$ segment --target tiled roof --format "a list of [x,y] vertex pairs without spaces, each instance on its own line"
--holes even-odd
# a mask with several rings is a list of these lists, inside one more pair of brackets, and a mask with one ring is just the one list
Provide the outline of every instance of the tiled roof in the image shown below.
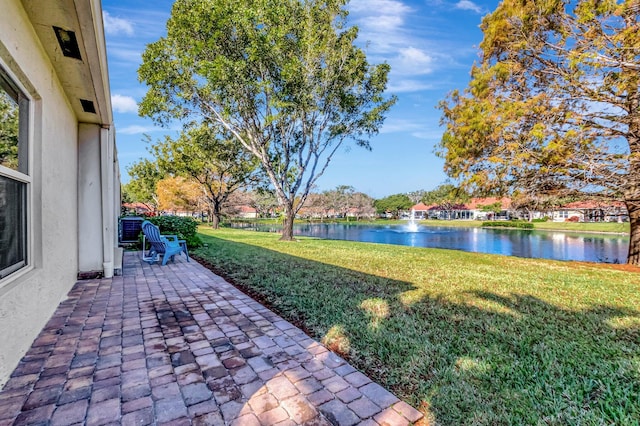
[[486,197],[484,198],[472,198],[469,202],[464,204],[470,210],[478,210],[482,208],[482,206],[486,206],[491,205],[496,203],[500,203],[503,210],[508,210],[511,206],[511,199],[505,197],[501,198],[495,197]]
[[429,206],[425,205],[424,203],[420,202],[412,207],[411,210],[418,211],[427,211],[429,210]]
[[142,203],[138,202],[133,202],[135,203],[123,203],[122,206],[129,209],[134,209],[137,211],[151,211],[151,209],[146,205]]
[[253,207],[246,205],[240,205],[242,206],[237,206],[238,210],[239,210],[244,213],[257,213],[257,210]]
[[621,208],[626,207],[624,203],[619,201],[607,201],[587,200],[579,201],[568,203],[560,207],[564,209],[590,209],[607,208],[616,207]]
[[[459,204],[454,206],[452,210],[481,210],[483,206],[491,205],[500,202],[502,210],[507,210],[511,208],[511,199],[506,197],[501,198],[495,197],[478,197],[476,198],[471,198],[468,202]],[[568,203],[558,207],[555,209],[572,209],[576,210],[587,209],[610,208],[626,208],[625,203],[618,201],[609,201],[585,200]],[[441,210],[441,207],[437,204],[426,205],[421,202],[412,207],[411,210],[416,211],[430,211]]]

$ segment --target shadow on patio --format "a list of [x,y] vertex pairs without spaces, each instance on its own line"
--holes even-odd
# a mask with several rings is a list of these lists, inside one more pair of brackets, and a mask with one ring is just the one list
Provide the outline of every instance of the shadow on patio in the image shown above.
[[269,425],[280,424],[335,425],[374,424],[406,425],[423,417],[420,413],[371,380],[307,335],[196,262],[188,262],[182,257],[164,267],[142,263],[138,252],[126,252],[124,259],[123,275],[108,279],[80,281],[73,288],[25,355],[0,394],[0,425],[19,424],[148,424]]

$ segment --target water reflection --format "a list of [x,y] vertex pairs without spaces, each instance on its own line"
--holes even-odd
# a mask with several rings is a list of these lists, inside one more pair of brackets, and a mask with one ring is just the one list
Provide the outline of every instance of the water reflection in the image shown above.
[[[410,232],[403,226],[371,226],[340,224],[310,224],[294,226],[294,234],[321,238],[424,247],[453,249],[466,251],[506,255],[529,258],[544,258],[548,259],[614,263],[626,263],[629,241],[628,236],[615,235],[523,230],[438,227],[419,227],[417,231]],[[280,230],[273,226],[258,226],[250,225],[250,229],[273,232]]]

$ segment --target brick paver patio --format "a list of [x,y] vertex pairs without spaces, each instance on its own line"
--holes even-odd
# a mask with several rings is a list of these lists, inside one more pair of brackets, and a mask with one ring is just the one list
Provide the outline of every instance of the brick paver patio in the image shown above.
[[0,426],[13,424],[62,425],[80,424],[95,425],[190,425],[401,425],[406,425],[421,419],[421,413],[403,402],[298,329],[194,261],[187,263],[182,256],[165,267],[141,263],[139,253],[126,252],[123,275],[108,279],[80,281],[73,288],[23,358],[0,394]]

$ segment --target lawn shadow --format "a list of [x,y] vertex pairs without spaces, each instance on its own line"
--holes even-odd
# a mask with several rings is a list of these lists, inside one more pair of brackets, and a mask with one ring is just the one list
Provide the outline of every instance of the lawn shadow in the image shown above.
[[220,239],[206,235],[210,247],[194,252],[201,258],[205,258],[213,270],[349,360],[354,366],[422,411],[438,424],[636,424],[640,414],[640,311],[593,303],[581,310],[567,309],[526,294],[502,294],[486,291],[464,291],[459,301],[443,296],[426,296],[407,304],[405,294],[420,287],[415,283],[396,280],[310,260],[252,245]]

